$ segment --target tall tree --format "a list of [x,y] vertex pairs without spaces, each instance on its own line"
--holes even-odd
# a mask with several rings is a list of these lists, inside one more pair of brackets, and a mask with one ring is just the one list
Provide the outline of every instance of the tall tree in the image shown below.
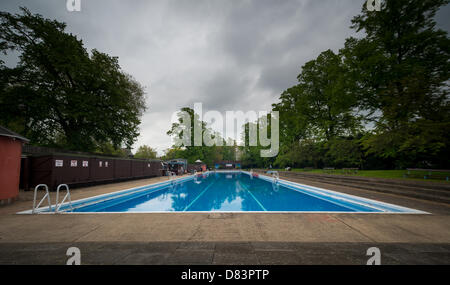
[[139,147],[134,156],[135,158],[152,159],[156,159],[157,155],[157,151],[149,146],[145,145],[143,145]]
[[340,134],[346,134],[354,132],[359,128],[359,121],[356,117],[357,108],[357,102],[356,98],[349,88],[349,79],[346,75],[346,71],[343,65],[341,56],[329,50],[323,52],[314,60],[307,62],[302,68],[302,72],[298,75],[299,87],[298,111],[308,122],[309,128],[316,132],[311,134],[315,137],[329,140]]
[[280,102],[272,105],[273,110],[279,112],[280,118],[280,144],[291,144],[299,141],[299,140],[308,136],[310,130],[308,127],[308,118],[300,110],[302,102],[303,90],[301,86],[297,85],[289,88],[282,93],[280,97]]
[[144,88],[130,76],[121,70],[117,58],[94,50],[89,54],[77,37],[66,32],[64,23],[47,19],[38,14],[33,14],[25,8],[21,8],[22,14],[12,14],[0,11],[0,47],[3,54],[13,50],[20,52],[19,62],[16,67],[9,68],[2,63],[0,67],[0,123],[8,126],[30,138],[32,143],[44,145],[59,146],[77,150],[90,151],[98,149],[100,145],[111,143],[116,149],[123,145],[131,147],[139,133],[140,118],[145,108]]
[[362,39],[353,38],[347,39],[343,52],[349,72],[356,83],[354,91],[358,96],[362,107],[367,110],[367,117],[375,123],[375,133],[367,137],[365,144],[369,152],[376,153],[382,156],[397,160],[399,167],[414,164],[443,164],[439,157],[449,152],[450,107],[448,94],[450,67],[450,41],[446,32],[436,28],[434,17],[440,7],[449,3],[449,0],[387,0],[382,3],[381,11],[368,11],[364,5],[361,13],[352,20],[352,29],[366,33]]
[[[337,136],[352,135],[359,132],[361,127],[358,111],[358,100],[352,91],[353,87],[340,54],[335,54],[331,49],[321,53],[317,58],[306,63],[298,76],[299,84],[284,91],[280,97],[280,102],[272,106],[274,110],[279,111],[281,130],[280,139],[281,151],[276,161],[277,166],[299,165],[306,166],[310,163],[316,166],[322,163],[320,158],[311,160],[310,156],[312,149],[316,155],[322,148],[322,142],[334,140]],[[297,154],[306,151],[310,154]],[[313,146],[315,140],[317,145]]]
[[[273,119],[272,114],[267,114],[258,118],[253,122],[246,122],[242,127],[241,139],[244,145],[240,147],[240,158],[242,162],[242,166],[247,168],[254,167],[268,167],[274,164],[276,157],[265,157],[261,155],[263,150],[267,150],[268,148],[261,139],[265,140],[260,136],[264,133],[268,134],[272,134],[272,131],[271,131]],[[250,137],[255,136],[252,138]]]
[[[225,141],[219,133],[215,132],[208,126],[206,122],[200,120],[199,116],[194,111],[194,110],[188,107],[184,107],[180,111],[184,113],[179,113],[178,122],[173,123],[170,130],[166,133],[175,140],[179,140],[181,141],[180,145],[174,146],[166,152],[166,156],[170,155],[172,157],[176,154],[179,158],[183,158],[187,159],[189,163],[193,163],[199,159],[212,168],[214,161],[219,161],[225,159],[234,159],[235,153],[235,147],[233,146],[226,145]],[[223,145],[206,145],[204,140],[202,140],[202,144],[197,146],[194,145],[194,124],[198,125],[201,131],[201,136],[204,136],[207,132],[211,134],[211,138],[217,141],[221,141]],[[186,131],[189,136],[189,144],[181,140]],[[187,114],[189,118],[189,123],[182,121],[185,119],[183,114]]]

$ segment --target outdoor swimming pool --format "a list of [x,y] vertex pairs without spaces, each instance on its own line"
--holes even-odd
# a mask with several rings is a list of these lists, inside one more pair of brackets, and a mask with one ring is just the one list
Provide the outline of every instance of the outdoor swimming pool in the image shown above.
[[[328,212],[373,213],[425,213],[420,211],[315,187],[295,183],[284,180],[276,180],[270,176],[258,175],[243,171],[230,171],[228,172],[209,172],[150,185],[111,193],[74,201],[71,203],[72,207],[67,203],[63,204],[60,210],[69,213],[153,212],[295,212]],[[39,213],[53,212],[47,207],[38,208]]]

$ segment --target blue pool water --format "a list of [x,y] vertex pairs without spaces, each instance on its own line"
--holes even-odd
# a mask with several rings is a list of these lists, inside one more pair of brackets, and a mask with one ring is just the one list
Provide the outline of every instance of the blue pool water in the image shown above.
[[180,179],[175,182],[171,181],[128,190],[72,202],[73,210],[69,209],[66,205],[61,208],[71,212],[192,212],[215,211],[227,212],[242,211],[262,212],[267,211],[274,212],[283,211],[340,212],[403,212],[416,211],[410,209],[322,189],[293,183],[286,181],[280,181],[276,183],[269,177],[255,177],[245,172],[234,172],[220,173],[211,172],[204,175],[198,175]]

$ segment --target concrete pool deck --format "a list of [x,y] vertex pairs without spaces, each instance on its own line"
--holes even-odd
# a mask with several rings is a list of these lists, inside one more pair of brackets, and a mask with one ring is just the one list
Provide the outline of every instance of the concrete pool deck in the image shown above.
[[[450,264],[450,204],[435,202],[347,187],[291,179],[294,181],[429,212],[431,214],[378,214],[260,213],[146,213],[40,215],[16,215],[20,211],[32,209],[32,192],[21,192],[18,201],[10,205],[0,207],[0,264],[65,264],[67,247],[74,246],[80,247],[82,264],[365,264],[368,258],[365,251],[370,247],[377,247],[381,250],[382,264]],[[167,176],[91,187],[75,189],[71,192],[73,200],[167,180]],[[51,193],[51,200],[55,202],[55,193]]]

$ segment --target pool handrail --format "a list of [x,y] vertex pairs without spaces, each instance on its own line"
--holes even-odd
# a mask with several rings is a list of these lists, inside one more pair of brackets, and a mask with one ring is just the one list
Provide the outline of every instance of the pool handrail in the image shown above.
[[[71,210],[73,209],[72,204],[69,187],[68,186],[67,184],[60,184],[57,188],[56,198],[55,209],[55,213],[58,213],[60,208],[66,199],[68,198],[69,204]],[[59,192],[61,187],[65,187],[66,189],[66,194],[62,200],[60,204],[59,201]]]
[[[46,197],[48,201],[49,212],[50,210],[51,212],[51,203],[48,186],[45,184],[39,184],[35,187],[34,191],[34,195],[32,212],[33,215],[38,207],[39,209],[39,207],[45,199]],[[40,201],[36,207],[37,191],[40,187],[44,187],[46,192],[46,193]]]

